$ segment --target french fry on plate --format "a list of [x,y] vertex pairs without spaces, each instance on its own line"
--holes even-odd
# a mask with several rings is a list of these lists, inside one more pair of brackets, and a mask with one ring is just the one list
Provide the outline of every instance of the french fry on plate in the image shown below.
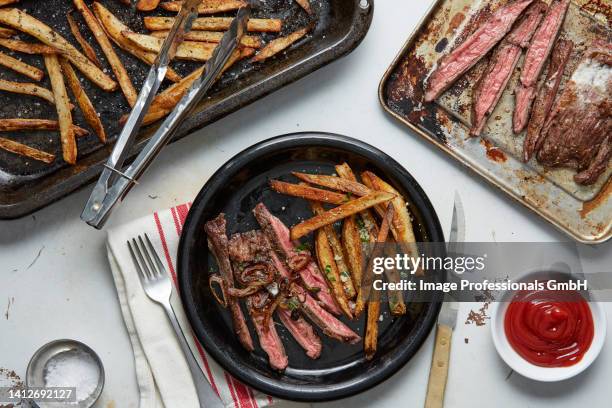
[[81,53],[58,33],[42,22],[19,9],[12,8],[10,9],[0,9],[0,23],[10,26],[34,37],[40,41],[52,47],[56,48],[67,58],[86,76],[93,82],[105,91],[114,91],[117,87],[117,83],[102,71],[97,66]]
[[30,54],[53,54],[58,52],[58,50],[54,48],[44,44],[39,44],[21,41],[22,40],[8,39],[0,38],[0,45],[11,50],[23,53]]
[[0,27],[0,38],[10,38],[16,35],[16,32],[13,30],[8,28]]
[[[40,130],[59,130],[59,124],[57,120],[41,119],[8,118],[6,119],[0,119],[0,131],[17,131]],[[76,137],[83,137],[89,134],[89,131],[73,124],[74,131]]]
[[60,136],[64,161],[69,164],[75,164],[77,157],[77,148],[73,126],[69,100],[65,86],[64,79],[58,57],[54,54],[45,54],[44,58],[56,103],[56,109],[58,114],[58,118],[60,130]]
[[157,8],[158,4],[159,4],[160,0],[138,0],[137,4],[136,5],[136,9],[140,11],[151,11]]
[[100,68],[103,67],[97,56],[93,48],[85,39],[82,35],[78,26],[76,22],[72,16],[72,12],[68,12],[66,16],[70,30],[86,56]]
[[16,72],[26,76],[33,80],[40,81],[44,76],[44,72],[41,70],[2,52],[0,52],[0,64]]
[[66,80],[83,114],[86,121],[94,131],[102,143],[106,143],[106,134],[101,120],[91,101],[85,92],[77,76],[68,60],[61,58],[60,63]]
[[296,0],[296,4],[297,3],[310,15],[314,14],[309,0]]
[[273,190],[279,193],[314,201],[320,202],[324,202],[332,204],[342,204],[348,202],[348,196],[344,194],[341,194],[327,190],[320,189],[302,184],[294,184],[271,179],[270,185]]
[[288,35],[284,37],[277,38],[271,41],[264,46],[251,60],[253,62],[260,62],[275,55],[280,52],[284,50],[297,41],[306,35],[312,28],[312,25],[304,28],[299,29]]
[[[194,20],[191,30],[218,31],[223,31],[228,30],[233,19],[232,17],[201,17]],[[282,20],[278,19],[266,19],[250,18],[247,24],[247,30],[255,32],[280,32],[282,28]],[[174,17],[158,17],[146,16],[144,20],[145,27],[151,31],[162,30],[170,30],[174,23]]]
[[310,174],[298,172],[292,172],[293,175],[299,179],[305,182],[329,188],[330,189],[353,194],[360,197],[371,193],[371,189],[360,183],[345,178],[326,175]]
[[342,244],[350,273],[355,291],[357,292],[361,284],[363,263],[363,255],[361,238],[357,224],[357,215],[352,215],[344,219],[342,226]]
[[127,71],[121,60],[115,52],[111,43],[96,17],[86,5],[84,0],[73,0],[75,7],[82,15],[87,25],[90,29],[101,48],[107,59],[109,64],[130,107],[134,107],[138,94],[134,87]]
[[9,92],[29,95],[39,97],[51,103],[51,104],[55,104],[55,99],[53,93],[47,89],[32,83],[25,83],[9,81],[0,79],[0,91],[4,91]]
[[[378,232],[377,222],[370,209],[359,212],[359,217],[356,221],[362,242],[367,242],[374,243]],[[349,180],[357,183],[357,179],[353,171],[347,163],[343,163],[335,166],[336,173],[340,178]]]
[[[139,48],[121,34],[124,31],[129,31],[129,28],[125,25],[114,15],[99,2],[93,2],[93,9],[96,16],[101,23],[108,36],[122,49],[139,59],[148,65],[152,65],[156,57],[156,53],[147,52]],[[172,82],[178,82],[182,79],[180,75],[169,66],[165,77]]]
[[[198,14],[212,14],[226,12],[236,10],[247,5],[247,2],[243,0],[202,0],[202,4],[198,5]],[[161,8],[168,11],[178,12],[182,5],[182,1],[168,1],[160,4]]]
[[18,0],[0,0],[0,7],[6,6],[12,4],[17,3],[20,1]]
[[2,149],[18,155],[26,157],[43,162],[48,164],[52,163],[55,159],[54,155],[20,143],[7,139],[0,137],[0,149]]
[[[196,41],[214,43],[219,43],[224,35],[224,32],[218,31],[191,31],[185,34],[184,39],[190,41]],[[245,47],[256,48],[261,48],[262,42],[260,38],[252,35],[244,35],[241,39],[240,44]],[[154,31],[149,35],[159,38],[165,38],[169,35],[169,30],[162,30],[160,31]]]
[[[214,49],[217,45],[216,43],[212,43],[192,41],[184,41],[178,45],[175,56],[175,58],[179,59],[204,62],[211,58]],[[164,39],[148,35],[140,34],[129,31],[125,31],[121,34],[129,40],[142,49],[150,52],[159,53],[163,45]]]
[[352,200],[313,217],[298,224],[291,228],[291,239],[296,240],[326,225],[332,224],[349,216],[382,203],[392,200],[396,195],[381,191],[375,191],[368,195]]

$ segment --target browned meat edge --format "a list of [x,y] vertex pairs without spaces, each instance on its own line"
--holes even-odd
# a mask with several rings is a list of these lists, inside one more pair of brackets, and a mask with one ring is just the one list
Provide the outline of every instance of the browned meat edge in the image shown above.
[[498,9],[472,34],[449,54],[441,59],[437,67],[428,79],[424,101],[430,102],[436,99],[460,77],[470,69],[492,49],[511,29],[514,23],[524,10],[531,4],[534,0],[516,0]]
[[487,67],[477,84],[473,93],[472,114],[472,126],[469,133],[473,136],[480,136],[488,117],[496,107],[516,67],[520,58],[522,47],[527,44],[538,26],[547,7],[541,0],[532,4],[504,41],[495,50]]
[[517,134],[523,131],[528,121],[533,100],[535,96],[538,79],[549,56],[554,45],[561,28],[571,0],[553,0],[549,7],[547,12],[538,28],[533,36],[531,43],[527,51],[521,72],[520,81],[516,91],[516,98],[515,109],[513,117],[513,131]]
[[540,148],[542,140],[540,137],[545,121],[550,112],[557,95],[560,84],[567,64],[573,50],[574,45],[572,41],[565,39],[559,39],[552,53],[546,79],[544,83],[539,91],[535,101],[533,111],[530,118],[527,129],[527,134],[524,141],[523,156],[525,162],[529,161],[530,157]]
[[[232,285],[234,281],[231,263],[229,258],[228,243],[228,239],[226,233],[226,222],[223,212],[218,217],[210,221],[205,224],[205,229],[208,239],[208,245],[210,250],[216,259],[222,276]],[[231,313],[234,330],[237,335],[240,342],[248,351],[253,351],[254,348],[252,338],[238,300],[230,297],[228,300],[228,305]]]

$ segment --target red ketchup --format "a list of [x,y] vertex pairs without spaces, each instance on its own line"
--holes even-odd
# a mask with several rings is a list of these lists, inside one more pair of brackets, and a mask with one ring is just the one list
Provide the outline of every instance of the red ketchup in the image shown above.
[[547,290],[539,291],[521,291],[514,296],[506,312],[504,325],[506,337],[514,350],[526,360],[532,364],[544,367],[565,367],[573,365],[580,361],[592,343],[594,332],[594,325],[591,311],[589,305],[578,292],[559,292]]

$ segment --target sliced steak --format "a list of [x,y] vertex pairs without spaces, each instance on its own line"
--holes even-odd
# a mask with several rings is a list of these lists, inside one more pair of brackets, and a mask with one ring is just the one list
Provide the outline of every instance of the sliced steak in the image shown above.
[[[205,224],[205,231],[207,235],[208,247],[216,259],[222,277],[232,286],[234,282],[232,267],[229,256],[228,243],[228,239],[226,233],[226,222],[223,212],[218,217],[210,221]],[[228,306],[231,313],[234,330],[237,335],[240,342],[248,351],[253,351],[254,348],[252,339],[244,316],[237,298],[231,297],[228,300]]]
[[469,133],[473,136],[480,136],[487,119],[497,105],[520,58],[522,49],[529,41],[538,26],[547,7],[541,0],[532,4],[508,36],[497,48],[493,54],[487,67],[477,84],[473,93],[472,116],[472,126]]
[[[290,231],[279,219],[270,213],[263,203],[259,203],[253,210],[254,215],[273,248],[284,262],[289,266],[299,264],[301,262],[294,262],[295,258],[306,256],[302,251],[297,251],[295,246],[290,237]],[[310,259],[303,268],[297,270],[293,269],[292,272],[297,272],[306,286],[310,288],[318,290],[316,297],[324,306],[329,312],[339,315],[340,310],[329,290],[326,282],[315,262]]]
[[499,8],[472,34],[449,54],[441,59],[437,67],[428,79],[424,98],[427,103],[436,99],[458,79],[477,63],[481,59],[488,54],[495,45],[508,33],[519,16],[534,0],[517,0]]
[[608,167],[612,149],[612,103],[610,99],[612,92],[612,43],[598,41],[585,53],[565,87],[542,131],[543,143],[537,154],[537,159],[546,166],[555,167],[560,166],[574,168],[579,171],[573,178],[578,184],[593,184]]
[[524,130],[528,121],[533,100],[535,96],[538,79],[549,56],[561,29],[566,14],[571,0],[553,0],[549,7],[540,25],[534,34],[526,54],[521,72],[520,81],[516,91],[516,98],[515,109],[513,119],[513,131],[518,134]]
[[573,50],[574,45],[572,41],[564,39],[559,39],[552,53],[545,82],[538,92],[527,128],[527,134],[524,141],[523,156],[525,162],[529,161],[532,155],[540,148],[542,140],[540,137],[545,121],[551,110],[557,95],[560,84],[568,61]]
[[[277,370],[284,370],[288,364],[288,358],[272,318],[266,319],[264,311],[266,306],[272,302],[266,290],[262,290],[257,293],[246,298],[247,309],[257,332],[260,346],[268,356],[271,367]],[[250,231],[245,233],[234,234],[229,241],[229,253],[234,266],[234,271],[236,278],[245,270],[256,265],[273,265],[268,255],[270,249],[267,245],[267,240],[261,231]]]

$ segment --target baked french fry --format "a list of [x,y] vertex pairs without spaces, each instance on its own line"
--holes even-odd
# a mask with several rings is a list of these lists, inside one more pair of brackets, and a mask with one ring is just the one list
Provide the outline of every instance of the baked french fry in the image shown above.
[[[7,118],[9,119],[0,119],[0,131],[16,131],[39,130],[59,130],[59,124],[57,120],[39,119]],[[73,125],[74,132],[76,137],[83,137],[89,134],[89,131],[80,127]]]
[[[202,0],[202,4],[198,5],[198,14],[212,14],[226,12],[236,10],[247,5],[247,2],[243,0]],[[160,4],[161,9],[168,11],[178,12],[182,5],[183,1],[168,1]]]
[[52,92],[47,89],[32,83],[25,83],[9,81],[0,79],[0,91],[4,91],[9,92],[29,95],[39,97],[51,103],[51,104],[55,104],[55,99]]
[[335,262],[333,252],[328,240],[326,233],[322,230],[318,230],[315,235],[315,246],[319,267],[323,274],[339,307],[348,318],[352,319],[353,315],[348,304],[340,278],[339,270]]
[[[360,212],[359,215],[360,219],[356,220],[362,242],[374,242],[378,233],[377,223],[370,209]],[[357,182],[357,179],[353,171],[347,163],[343,163],[335,166],[336,173],[340,177],[352,181]]]
[[13,57],[2,52],[0,52],[0,64],[12,70],[28,77],[34,80],[39,81],[44,77],[44,72],[37,68],[23,62]]
[[[178,45],[175,56],[175,58],[180,59],[194,61],[200,61],[204,62],[211,58],[213,51],[217,44],[213,43],[190,41],[185,41]],[[129,40],[142,49],[146,51],[157,53],[161,50],[164,40],[153,36],[135,33],[131,31],[125,31],[121,34]]]
[[306,185],[289,183],[276,180],[271,180],[270,183],[271,188],[277,192],[283,194],[303,198],[309,200],[320,202],[324,202],[332,204],[342,204],[348,202],[348,196],[344,194],[340,194],[335,192],[316,188]]
[[20,143],[7,139],[0,137],[0,149],[2,149],[18,155],[34,159],[48,164],[53,162],[55,159],[54,155]]
[[[144,51],[122,36],[121,32],[125,31],[129,31],[129,28],[125,25],[114,15],[99,2],[93,2],[93,8],[94,12],[108,35],[115,43],[118,46],[127,52],[149,65],[152,65],[157,55],[154,53]],[[178,82],[182,79],[180,75],[176,73],[173,69],[169,67],[166,74],[166,78],[173,82]]]
[[16,31],[13,30],[8,28],[0,27],[0,38],[10,38],[16,35]]
[[86,121],[94,131],[102,143],[106,143],[106,134],[102,123],[91,101],[85,92],[77,76],[68,60],[61,58],[60,61],[61,67],[67,82],[83,114]]
[[12,4],[19,2],[19,0],[0,0],[0,7],[1,7]]
[[61,67],[57,55],[53,54],[45,54],[44,58],[56,103],[56,109],[58,114],[58,118],[60,130],[60,136],[64,161],[69,164],[75,164],[77,157],[77,148],[73,126],[72,117],[69,105],[70,104],[65,85]]
[[58,50],[54,48],[44,44],[40,44],[25,42],[20,40],[10,39],[6,39],[0,38],[0,45],[6,48],[23,53],[30,54],[53,54],[58,52]]
[[291,239],[296,240],[325,225],[328,225],[378,204],[392,200],[396,195],[380,191],[375,191],[370,194],[347,202],[337,207],[331,209],[322,214],[313,217],[298,224],[291,228]]
[[[233,18],[231,17],[201,17],[194,20],[191,30],[218,31],[223,31],[228,30]],[[280,32],[282,28],[282,20],[278,19],[264,19],[250,18],[247,24],[247,30],[255,32]],[[144,20],[145,27],[151,31],[164,30],[170,30],[174,23],[174,17],[158,17],[146,16]]]
[[363,263],[363,258],[362,243],[358,227],[356,221],[357,217],[356,215],[352,215],[344,219],[342,226],[342,243],[353,285],[356,291],[358,291],[361,284]]
[[[189,75],[184,78],[179,82],[172,85],[155,97],[148,111],[143,120],[143,124],[147,125],[157,121],[169,114],[192,84],[203,72],[204,68],[202,67],[195,70]],[[242,48],[233,52],[222,72],[228,69],[237,61],[243,58],[247,58],[254,54],[254,49],[248,48]],[[120,121],[122,123],[126,122],[128,115],[123,115]]]
[[280,52],[284,50],[297,41],[303,37],[311,30],[312,26],[309,26],[304,28],[299,29],[288,35],[284,37],[277,38],[271,41],[264,46],[251,60],[253,62],[260,62],[275,55]]
[[371,360],[374,356],[377,349],[378,327],[380,312],[380,299],[370,299],[368,303],[366,323],[366,332],[364,338],[364,351],[366,360]]
[[[345,258],[341,243],[334,229],[333,225],[327,225],[321,228],[327,236],[328,242],[333,254],[333,260],[337,266],[340,282],[343,288],[346,299],[351,300],[356,296],[356,292]],[[321,204],[317,202],[311,202],[311,206],[315,214],[323,214],[325,211]]]
[[[190,41],[196,41],[214,43],[219,43],[224,35],[224,32],[216,31],[190,31],[184,35],[184,39]],[[263,45],[259,37],[251,35],[245,35],[241,38],[240,43],[243,46],[253,48],[259,48]],[[161,31],[154,31],[149,35],[159,38],[166,38],[169,33],[169,30],[163,30]]]
[[138,0],[137,4],[136,5],[137,10],[142,11],[151,11],[157,8],[158,4],[159,4],[160,0]]
[[[369,259],[366,269],[367,273],[358,292],[354,312],[355,317],[359,317],[364,310],[365,309],[366,301],[371,301],[371,295],[373,280],[373,273],[369,272],[373,270],[373,260],[379,256],[383,251],[383,245],[387,240],[394,211],[394,206],[390,203],[387,208],[387,212],[383,215],[383,220],[374,244],[374,248],[372,254]],[[375,291],[374,301],[379,295],[378,291]]]
[[111,68],[130,107],[134,107],[138,94],[133,85],[130,77],[122,62],[115,52],[111,43],[100,24],[92,12],[86,5],[83,0],[73,0],[75,7],[82,15],[87,25],[90,29],[106,57]]
[[330,189],[352,194],[353,194],[359,197],[367,195],[371,193],[371,189],[360,183],[350,180],[344,178],[326,175],[309,174],[298,172],[292,172],[293,175],[303,181],[325,187]]
[[84,75],[101,88],[106,91],[114,91],[117,87],[117,83],[104,73],[97,66],[81,53],[58,33],[42,22],[19,9],[11,8],[9,9],[0,9],[0,23],[7,25],[26,33],[36,38],[42,42],[57,49],[77,67]]
[[97,56],[93,48],[85,39],[82,35],[78,26],[72,15],[69,11],[66,16],[71,32],[87,57],[93,62],[101,69],[102,65]]
[[308,13],[306,14],[312,15],[313,13],[313,11],[309,0],[296,0],[296,4],[297,3]]
[[[393,203],[396,210],[391,230],[396,241],[400,245],[404,251],[412,256],[418,256],[419,250],[417,246],[411,219],[404,198],[389,184],[372,172],[368,171],[362,173],[362,180],[367,186],[373,189],[390,193],[395,195]],[[384,213],[384,206],[378,206],[376,209],[379,214]],[[418,275],[423,271],[417,271]]]

